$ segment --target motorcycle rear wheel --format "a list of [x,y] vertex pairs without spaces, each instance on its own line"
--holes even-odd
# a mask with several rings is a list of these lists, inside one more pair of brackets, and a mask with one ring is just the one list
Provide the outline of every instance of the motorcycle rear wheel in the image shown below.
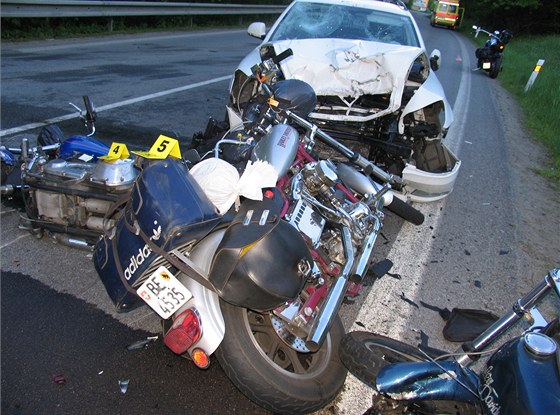
[[495,59],[495,60],[492,64],[492,66],[489,72],[489,77],[493,79],[497,78],[501,69],[501,57],[499,57]]
[[257,404],[277,414],[302,414],[319,410],[334,400],[342,388],[346,377],[347,371],[340,362],[338,349],[344,330],[341,320],[337,317],[321,348],[316,353],[300,353],[291,348],[279,337],[269,314],[262,314],[232,305],[222,301],[221,306],[226,330],[224,339],[216,352],[217,359],[227,375],[240,391]]

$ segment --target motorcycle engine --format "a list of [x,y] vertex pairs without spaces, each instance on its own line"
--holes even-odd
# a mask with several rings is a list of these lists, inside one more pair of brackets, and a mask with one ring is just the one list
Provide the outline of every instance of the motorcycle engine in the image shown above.
[[[56,159],[50,161],[38,160],[23,172],[23,180],[27,188],[24,197],[28,221],[22,225],[35,232],[42,229],[48,230],[57,234],[71,234],[81,236],[86,244],[94,242],[105,230],[114,226],[116,218],[111,217],[118,201],[125,201],[138,174],[131,159],[119,160],[109,163],[100,160],[94,163]],[[65,238],[56,238],[63,243]]]

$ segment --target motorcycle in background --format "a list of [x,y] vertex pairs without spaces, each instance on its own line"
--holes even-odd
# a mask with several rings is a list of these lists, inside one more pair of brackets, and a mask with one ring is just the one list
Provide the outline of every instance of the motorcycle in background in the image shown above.
[[[444,354],[425,351],[402,342],[369,332],[357,331],[348,333],[343,339],[340,346],[340,358],[352,374],[375,390],[372,405],[366,414],[423,414],[446,413],[471,414],[546,415],[560,412],[560,322],[557,314],[549,321],[541,310],[552,304],[557,313],[560,296],[560,269],[553,269],[527,294],[515,302],[511,309],[473,340],[465,343],[454,353]],[[525,321],[531,326],[520,335],[511,336],[510,330]],[[478,373],[470,367],[481,358],[490,356]],[[491,348],[497,341],[504,341],[501,345]]]
[[96,111],[89,97],[84,96],[85,111],[71,104],[79,113],[85,124],[87,131],[87,135],[77,135],[64,139],[63,134],[55,124],[43,128],[37,139],[38,146],[30,148],[28,139],[24,137],[20,148],[2,148],[2,168],[7,174],[18,167],[22,173],[15,180],[15,184],[2,183],[2,196],[22,198],[26,215],[20,218],[20,228],[25,229],[39,237],[48,234],[58,242],[72,246],[91,250],[94,244],[106,228],[112,227],[118,212],[116,208],[121,200],[125,200],[137,175],[137,171],[133,167],[133,159],[126,157],[108,162],[102,159],[108,154],[110,147],[93,137],[95,131]]
[[[347,372],[338,359],[338,345],[345,332],[338,312],[350,288],[361,283],[372,260],[374,244],[382,226],[384,205],[399,205],[401,214],[416,223],[422,223],[423,215],[412,207],[392,196],[391,183],[396,179],[304,119],[307,112],[314,108],[316,97],[312,88],[302,81],[288,80],[263,87],[263,94],[246,121],[246,128],[233,131],[211,145],[209,153],[189,171],[181,158],[139,159],[140,174],[134,185],[123,214],[112,229],[97,243],[93,257],[94,265],[118,311],[123,312],[148,303],[164,321],[164,342],[175,354],[187,356],[200,368],[207,368],[213,353],[230,379],[249,399],[276,413],[308,413],[322,408],[335,398],[343,386]],[[314,157],[314,145],[320,141],[339,155],[341,160],[322,160]],[[253,179],[260,184],[250,191],[252,197],[240,197],[234,193]],[[230,190],[222,185],[234,177]],[[246,174],[257,171],[246,181]]]
[[478,48],[476,49],[475,54],[477,61],[477,70],[483,70],[487,72],[492,79],[496,78],[502,69],[503,52],[506,46],[513,37],[513,33],[507,29],[500,31],[497,30],[492,33],[476,25],[472,27],[476,38],[481,31],[489,36],[489,38],[484,47]]

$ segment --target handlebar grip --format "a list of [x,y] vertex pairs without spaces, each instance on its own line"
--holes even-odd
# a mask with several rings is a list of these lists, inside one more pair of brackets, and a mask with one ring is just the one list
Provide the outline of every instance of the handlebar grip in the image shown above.
[[288,57],[293,55],[293,52],[291,48],[289,48],[272,58],[273,62],[276,64],[280,63],[282,61]]
[[96,116],[94,107],[88,95],[85,96],[83,96],[83,98],[86,114],[86,119],[89,121],[95,121]]

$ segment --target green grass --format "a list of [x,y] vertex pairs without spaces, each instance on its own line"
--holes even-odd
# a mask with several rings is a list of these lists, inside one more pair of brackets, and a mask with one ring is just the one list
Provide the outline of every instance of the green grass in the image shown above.
[[[507,45],[504,55],[504,69],[498,78],[502,85],[516,97],[525,115],[526,125],[530,130],[535,138],[545,144],[549,151],[551,161],[549,166],[534,166],[543,175],[549,177],[560,186],[560,47],[560,35],[549,35],[547,36],[538,36],[515,38]],[[528,92],[524,92],[525,86],[539,59],[544,59],[545,62],[535,82]]]
[[166,31],[174,31],[195,30],[215,28],[246,28],[253,21],[261,21],[271,24],[277,16],[273,15],[249,15],[245,16],[223,15],[223,16],[158,16],[136,17],[117,17],[111,18],[105,17],[83,18],[2,18],[0,26],[1,40],[6,41],[21,41],[57,38],[58,39],[121,34]]

